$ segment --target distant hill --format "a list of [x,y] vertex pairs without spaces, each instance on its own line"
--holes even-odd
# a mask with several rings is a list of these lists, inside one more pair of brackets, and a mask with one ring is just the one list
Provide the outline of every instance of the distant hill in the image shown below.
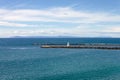
[[77,38],[79,37],[71,36],[14,36],[12,37],[9,38]]

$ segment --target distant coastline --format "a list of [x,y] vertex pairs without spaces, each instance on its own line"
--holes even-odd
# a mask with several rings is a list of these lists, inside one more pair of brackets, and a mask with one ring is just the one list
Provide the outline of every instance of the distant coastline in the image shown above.
[[120,37],[86,37],[74,36],[12,36],[10,37],[3,37],[6,38],[120,38]]

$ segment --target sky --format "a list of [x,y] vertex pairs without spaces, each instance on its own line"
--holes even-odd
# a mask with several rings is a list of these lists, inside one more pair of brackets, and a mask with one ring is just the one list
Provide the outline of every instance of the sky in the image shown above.
[[85,37],[115,37],[120,38],[120,0],[0,0],[0,37],[2,38],[6,37],[21,36],[66,36]]

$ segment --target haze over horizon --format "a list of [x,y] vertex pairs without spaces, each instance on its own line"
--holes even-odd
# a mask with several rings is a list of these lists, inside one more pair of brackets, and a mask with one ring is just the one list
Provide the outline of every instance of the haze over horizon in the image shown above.
[[15,36],[67,36],[86,37],[115,37],[120,38],[120,0],[74,0],[28,0],[0,0],[0,36],[1,38]]

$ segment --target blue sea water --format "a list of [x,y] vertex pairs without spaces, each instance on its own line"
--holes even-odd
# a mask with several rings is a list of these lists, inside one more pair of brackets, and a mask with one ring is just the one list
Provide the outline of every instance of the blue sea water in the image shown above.
[[1,38],[0,41],[0,80],[120,80],[120,50],[112,50],[92,49],[62,49],[64,48],[50,49],[40,48],[40,46],[31,45],[34,43],[48,43],[57,44],[55,43],[61,44],[59,43],[66,44],[68,41],[73,44],[86,43],[103,43],[120,44],[120,38]]

